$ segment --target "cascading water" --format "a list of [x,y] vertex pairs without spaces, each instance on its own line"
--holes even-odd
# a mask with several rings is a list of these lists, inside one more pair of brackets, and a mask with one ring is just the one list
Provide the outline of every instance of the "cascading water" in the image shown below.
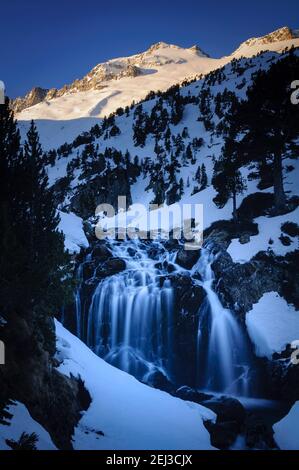
[[[112,245],[114,255],[126,261],[126,270],[105,279],[99,283],[93,295],[88,313],[86,339],[87,345],[108,362],[133,375],[141,380],[152,371],[159,368],[166,376],[171,370],[172,342],[172,323],[173,291],[170,281],[166,279],[163,271],[155,266],[157,262],[147,256],[145,246],[135,241]],[[80,303],[76,301],[77,319],[77,324],[82,324]],[[81,296],[78,290],[77,295]],[[81,327],[76,330],[80,331]]]
[[[137,240],[120,242],[110,242],[110,247],[114,257],[123,259],[127,265],[125,270],[98,281],[90,300],[82,306],[82,294],[80,285],[77,291],[75,300],[76,312],[77,334],[100,356],[110,363],[142,380],[147,380],[151,373],[158,370],[176,383],[173,364],[176,335],[174,320],[174,303],[175,293],[172,283],[173,275],[182,272],[188,273],[175,263],[176,252],[169,253],[160,242],[143,243]],[[194,354],[194,381],[199,389],[242,396],[246,396],[250,393],[248,375],[253,363],[253,356],[251,352],[248,339],[242,328],[229,310],[223,308],[219,299],[213,288],[214,276],[211,265],[215,257],[211,248],[202,248],[200,258],[191,272],[194,282],[202,286],[207,295],[202,305],[198,305],[199,324],[197,334],[197,350]],[[84,262],[79,268],[77,277],[82,279]],[[157,249],[157,255],[153,257],[148,253],[153,248]],[[90,253],[84,263],[90,262]],[[170,264],[174,270],[169,273]],[[92,280],[97,278],[93,273]]]
[[203,314],[200,319],[197,338],[198,342],[197,351],[197,364],[199,379],[199,386],[211,391],[227,393],[242,396],[248,396],[249,392],[249,372],[253,363],[253,355],[247,338],[241,326],[231,312],[223,307],[217,295],[213,289],[214,275],[211,265],[215,258],[212,248],[202,248],[200,259],[194,269],[201,273],[202,279],[201,284],[205,290],[207,297],[206,302],[203,306]]

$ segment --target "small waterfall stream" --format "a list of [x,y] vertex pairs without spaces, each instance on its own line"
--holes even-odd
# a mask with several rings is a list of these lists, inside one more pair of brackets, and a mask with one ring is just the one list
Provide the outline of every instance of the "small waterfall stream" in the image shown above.
[[244,331],[232,313],[223,307],[218,296],[213,289],[214,275],[211,265],[215,258],[211,248],[202,248],[201,256],[197,264],[193,269],[201,273],[202,279],[201,284],[206,292],[208,305],[204,305],[205,313],[209,315],[208,320],[208,331],[204,340],[201,319],[199,322],[197,341],[197,366],[200,378],[199,384],[210,391],[218,391],[240,396],[246,396],[250,393],[249,386],[249,371],[253,361],[253,356],[248,339]]
[[[144,379],[144,377],[154,370],[161,370],[166,376],[171,370],[172,348],[172,326],[173,290],[169,279],[164,279],[163,269],[156,269],[157,261],[148,257],[144,245],[140,246],[137,242],[131,241],[113,245],[113,254],[126,261],[126,270],[106,278],[98,284],[94,292],[87,315],[87,324],[86,341],[87,345],[108,362],[140,379]],[[82,324],[80,317],[81,311],[80,302],[76,302],[77,324]],[[79,297],[81,292],[77,291],[77,298]],[[76,331],[81,331],[79,326]]]
[[[125,260],[126,270],[105,278],[97,283],[87,306],[82,306],[82,293],[80,284],[75,297],[77,334],[97,354],[113,365],[133,375],[140,380],[145,380],[154,371],[159,371],[175,383],[176,379],[173,375],[174,348],[175,344],[174,311],[175,292],[172,282],[172,276],[166,268],[170,263],[175,273],[187,272],[175,263],[176,252],[169,253],[159,242],[152,242],[151,245],[135,240],[120,242],[110,242],[113,256]],[[249,375],[253,362],[253,357],[246,334],[230,311],[222,307],[219,298],[213,289],[214,277],[211,265],[215,257],[211,248],[207,247],[201,249],[201,256],[191,272],[195,283],[203,287],[206,293],[206,298],[202,305],[198,305],[198,327],[194,331],[194,340],[198,347],[194,354],[194,381],[199,389],[242,396],[247,396],[251,393]],[[150,257],[147,250],[155,245],[161,248],[158,257]],[[78,277],[82,282],[83,263],[78,269]],[[85,261],[90,261],[91,253]]]

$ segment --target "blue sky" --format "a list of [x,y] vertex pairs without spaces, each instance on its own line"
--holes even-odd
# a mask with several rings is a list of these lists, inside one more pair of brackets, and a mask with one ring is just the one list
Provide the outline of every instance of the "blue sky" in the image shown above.
[[248,0],[244,2],[209,0],[160,0],[156,1],[138,0],[114,1],[90,0],[56,0],[46,1],[28,0],[1,0],[1,23],[0,34],[1,46],[0,79],[4,80],[8,96],[13,97],[24,94],[34,86],[51,87],[59,87],[84,75],[96,64],[114,57],[130,55],[145,50],[153,43],[163,41],[187,47],[197,44],[213,57],[218,57],[229,53],[248,37],[259,36],[285,25],[299,29],[298,0],[271,1],[267,0]]

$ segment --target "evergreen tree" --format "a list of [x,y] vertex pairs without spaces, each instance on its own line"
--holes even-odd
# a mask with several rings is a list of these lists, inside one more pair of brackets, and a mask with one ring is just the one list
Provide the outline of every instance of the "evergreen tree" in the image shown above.
[[274,188],[275,210],[277,214],[284,212],[286,205],[286,198],[283,181],[283,160],[290,155],[291,148],[299,133],[299,108],[291,103],[290,97],[292,91],[290,87],[292,82],[298,78],[299,58],[291,52],[287,57],[272,64],[269,70],[257,72],[252,86],[247,90],[247,100],[242,102],[236,112],[232,113],[231,122],[231,127],[239,128],[243,135],[242,141],[243,147],[243,153],[248,161],[256,161],[261,171],[266,168],[268,172],[272,170],[272,177]]
[[195,177],[196,182],[199,184],[201,184],[201,166],[199,165],[196,172]]
[[231,198],[233,203],[233,209],[232,213],[234,221],[237,222],[237,210],[236,201],[237,195],[243,192],[246,188],[245,180],[243,178],[240,172],[239,144],[238,144],[233,136],[226,138],[221,157],[214,165],[214,172],[212,180],[212,184],[218,193],[214,200],[216,205],[221,208],[225,205],[227,201]]
[[60,218],[57,213],[53,190],[48,187],[48,179],[43,158],[43,153],[35,125],[32,120],[24,147],[24,155],[21,167],[24,180],[23,187],[23,226],[27,228],[26,239],[28,260],[27,277],[24,281],[28,294],[28,304],[34,309],[38,308],[40,313],[54,314],[61,305],[65,293],[64,289],[65,285],[62,280],[65,276],[65,270],[69,259],[64,252],[64,235],[57,230]]
[[204,164],[202,164],[201,169],[201,177],[200,184],[201,182],[200,190],[202,190],[206,188],[208,183],[207,173],[206,172],[206,168]]

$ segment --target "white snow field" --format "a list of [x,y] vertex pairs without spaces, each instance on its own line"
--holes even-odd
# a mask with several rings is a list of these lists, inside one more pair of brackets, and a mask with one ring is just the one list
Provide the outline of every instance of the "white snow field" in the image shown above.
[[293,406],[287,416],[286,416],[280,421],[274,424],[273,428],[274,430],[274,437],[278,445],[281,450],[299,450],[299,400]]
[[26,407],[21,403],[17,402],[9,406],[8,406],[6,410],[13,415],[12,419],[8,421],[9,425],[0,425],[0,450],[12,450],[5,442],[6,439],[18,441],[24,431],[28,434],[34,433],[38,436],[38,440],[36,444],[37,450],[57,450],[51,439],[51,438],[47,431],[31,417]]
[[293,306],[289,304],[275,292],[270,292],[263,295],[261,298],[246,315],[246,324],[250,338],[255,346],[256,355],[263,357],[272,358],[273,353],[283,351],[287,345],[299,340],[299,313]]
[[64,234],[65,238],[65,249],[71,253],[75,253],[80,252],[81,247],[86,249],[89,245],[89,244],[83,229],[83,219],[72,213],[66,213],[58,210],[60,218],[60,222],[57,228]]
[[299,224],[299,208],[290,213],[281,216],[273,217],[268,217],[264,216],[256,218],[254,222],[258,223],[259,235],[251,236],[249,242],[244,245],[240,243],[238,239],[233,239],[227,250],[234,262],[244,263],[248,261],[259,252],[262,251],[272,250],[277,255],[284,256],[289,252],[298,249],[298,237],[290,237],[291,244],[288,246],[283,245],[279,238],[281,235],[281,225],[287,222],[291,222]]
[[[84,344],[56,321],[57,349],[57,358],[62,362],[58,370],[66,375],[80,375],[91,395],[92,402],[89,408],[83,415],[75,431],[73,443],[75,449],[113,449],[117,450],[126,449],[213,449],[210,443],[210,436],[203,424],[203,419],[215,420],[215,414],[209,410],[197,404],[181,400],[159,390],[151,388],[139,382],[132,376],[113,367],[97,356]],[[100,430],[105,436],[97,434]]]
[[[95,87],[83,91],[73,83],[70,89],[65,91],[62,96],[46,100],[22,111],[16,115],[23,137],[27,130],[31,119],[35,119],[44,148],[51,148],[73,140],[80,132],[89,130],[99,119],[110,114],[120,107],[130,106],[133,101],[138,102],[143,99],[151,91],[164,91],[173,85],[194,77],[198,77],[221,67],[235,59],[252,57],[264,50],[279,53],[287,48],[299,46],[299,39],[293,31],[291,38],[286,28],[282,28],[262,38],[254,38],[242,43],[238,49],[230,55],[220,58],[210,58],[197,47],[185,48],[161,42],[152,46],[145,52],[128,57],[117,58],[96,66],[79,82],[87,83],[91,80],[95,80]],[[136,76],[127,76],[125,72],[129,66],[138,67],[140,73]]]

